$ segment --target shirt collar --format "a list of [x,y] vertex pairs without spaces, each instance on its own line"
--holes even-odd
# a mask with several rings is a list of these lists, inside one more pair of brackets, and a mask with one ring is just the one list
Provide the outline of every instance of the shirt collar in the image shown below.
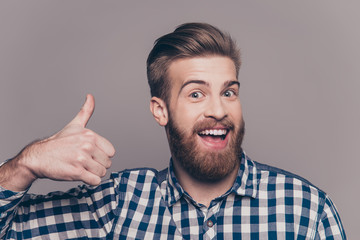
[[258,184],[257,173],[257,169],[255,163],[244,153],[246,152],[242,152],[241,163],[238,173],[237,178],[236,178],[233,186],[230,191],[240,196],[246,196],[254,198],[256,198],[257,194]]
[[171,206],[177,202],[183,195],[185,192],[178,181],[175,175],[173,167],[173,161],[171,157],[168,171],[167,180],[166,195],[166,199],[168,203],[169,206]]
[[[238,174],[231,189],[221,197],[229,196],[230,192],[240,196],[246,196],[254,198],[257,196],[257,187],[258,183],[257,178],[257,171],[255,163],[242,151],[241,158],[241,162]],[[191,198],[184,190],[181,186],[176,177],[174,171],[173,166],[172,159],[170,159],[170,163],[169,165],[167,179],[166,194],[165,198],[169,206],[171,206],[177,202],[184,194]]]

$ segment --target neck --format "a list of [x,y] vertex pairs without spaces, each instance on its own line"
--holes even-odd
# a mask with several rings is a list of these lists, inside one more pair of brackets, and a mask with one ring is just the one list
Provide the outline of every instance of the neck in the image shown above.
[[207,181],[201,181],[197,179],[192,176],[186,171],[182,167],[176,160],[173,160],[174,171],[178,181],[184,190],[197,202],[209,207],[212,200],[222,195],[228,191],[233,185],[238,173],[240,163],[239,161],[237,165],[232,172],[230,172],[227,176],[220,180],[211,182]]

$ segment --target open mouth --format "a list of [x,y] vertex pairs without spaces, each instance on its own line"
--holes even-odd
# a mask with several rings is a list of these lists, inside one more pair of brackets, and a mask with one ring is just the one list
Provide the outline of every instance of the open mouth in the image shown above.
[[201,138],[207,141],[212,142],[217,142],[225,140],[226,137],[229,131],[227,130],[229,129],[207,129],[200,131],[198,134]]

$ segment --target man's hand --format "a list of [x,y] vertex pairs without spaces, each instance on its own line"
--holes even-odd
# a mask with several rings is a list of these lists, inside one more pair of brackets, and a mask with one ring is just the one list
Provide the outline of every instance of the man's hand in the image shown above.
[[85,128],[94,110],[95,104],[94,97],[89,94],[83,107],[73,120],[64,127],[61,131],[46,139],[32,144],[27,147],[16,157],[1,167],[0,170],[0,185],[10,190],[19,191],[26,189],[34,181],[38,178],[46,178],[56,180],[79,180],[91,185],[97,185],[101,182],[101,177],[105,176],[107,167],[108,169],[111,165],[110,157],[114,155],[115,151],[114,147],[109,141],[90,130]]

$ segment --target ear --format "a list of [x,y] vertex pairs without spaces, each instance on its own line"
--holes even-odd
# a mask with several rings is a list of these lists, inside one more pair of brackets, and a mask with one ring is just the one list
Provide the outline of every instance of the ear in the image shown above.
[[168,112],[167,107],[164,101],[161,99],[157,97],[152,97],[150,101],[150,110],[152,113],[155,119],[158,123],[161,126],[165,126],[168,122]]

